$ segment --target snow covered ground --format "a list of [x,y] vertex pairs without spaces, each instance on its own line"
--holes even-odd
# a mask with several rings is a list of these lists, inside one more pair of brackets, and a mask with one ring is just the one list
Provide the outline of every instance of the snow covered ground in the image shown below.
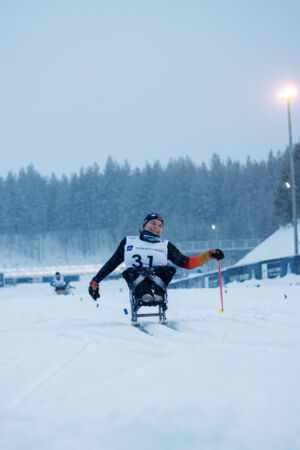
[[0,288],[0,449],[5,450],[141,450],[180,449],[231,450],[256,449],[289,450],[300,449],[300,294],[299,277],[267,280],[260,287],[243,284],[228,285],[224,298],[225,314],[219,313],[219,289],[169,290],[168,320],[177,330],[165,327],[148,320],[147,328],[153,335],[147,335],[129,325],[129,316],[123,315],[123,308],[128,306],[128,294],[123,281],[103,282],[101,300],[99,308],[86,294],[88,279],[83,279],[76,287],[72,296],[55,296],[47,285],[39,284]]

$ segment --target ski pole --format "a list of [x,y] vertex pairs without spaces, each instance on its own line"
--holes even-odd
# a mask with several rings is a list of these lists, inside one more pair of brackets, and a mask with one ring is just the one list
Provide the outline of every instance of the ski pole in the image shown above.
[[224,313],[223,300],[223,296],[222,281],[221,264],[219,260],[218,261],[218,273],[219,283],[220,291],[221,309],[217,312]]

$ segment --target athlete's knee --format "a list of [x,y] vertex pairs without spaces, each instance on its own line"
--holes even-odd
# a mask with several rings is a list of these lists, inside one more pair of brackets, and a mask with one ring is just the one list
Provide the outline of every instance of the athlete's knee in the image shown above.
[[125,280],[130,287],[132,283],[137,277],[138,277],[140,272],[135,268],[131,268],[131,267],[123,271],[122,275]]
[[176,272],[176,268],[173,266],[167,266],[168,270],[168,271],[172,277],[174,276]]
[[155,271],[157,275],[163,278],[172,279],[172,278],[175,274],[176,270],[176,268],[172,266],[158,266]]

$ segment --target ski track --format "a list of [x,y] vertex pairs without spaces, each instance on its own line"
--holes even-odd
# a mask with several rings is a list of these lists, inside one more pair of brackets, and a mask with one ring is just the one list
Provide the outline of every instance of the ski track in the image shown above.
[[83,280],[77,287],[75,296],[53,296],[48,286],[31,286],[0,289],[0,448],[6,450],[80,450],[87,446],[89,450],[182,449],[236,450],[251,449],[300,450],[300,397],[299,388],[300,354],[300,288],[294,286],[257,288],[227,287],[224,298],[225,314],[219,314],[219,290],[170,290],[167,317],[173,329],[150,320],[140,320],[149,334],[144,333],[130,325],[130,318],[122,313],[123,307],[129,307],[127,290],[121,291],[119,282],[103,283],[99,308],[86,294],[86,284]]

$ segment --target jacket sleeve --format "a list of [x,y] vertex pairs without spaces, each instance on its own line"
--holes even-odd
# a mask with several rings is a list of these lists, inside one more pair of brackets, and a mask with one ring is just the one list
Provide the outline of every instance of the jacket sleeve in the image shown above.
[[93,278],[92,281],[94,281],[98,283],[101,281],[117,268],[124,260],[124,249],[126,242],[126,236],[120,243],[117,249],[113,255],[111,257],[98,272]]
[[193,269],[207,262],[210,258],[208,252],[201,254],[189,257],[184,255],[177,249],[175,245],[169,242],[168,245],[168,259],[174,264],[180,267],[187,269]]

